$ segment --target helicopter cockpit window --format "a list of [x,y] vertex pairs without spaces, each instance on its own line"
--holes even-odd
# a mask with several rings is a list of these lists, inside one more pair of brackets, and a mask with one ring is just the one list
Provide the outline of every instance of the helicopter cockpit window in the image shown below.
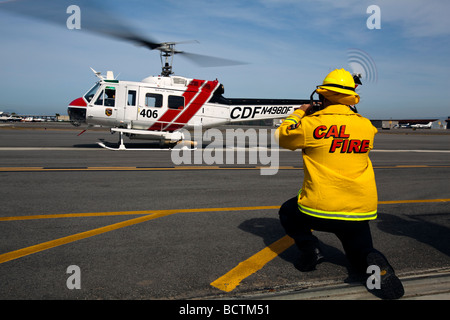
[[161,94],[157,94],[147,93],[145,97],[145,106],[148,107],[158,107],[158,108],[162,107],[163,96]]
[[100,85],[99,83],[95,83],[97,84],[93,86],[84,96],[84,97],[87,101],[88,103],[91,102],[91,101],[98,89]]
[[185,105],[185,102],[184,97],[180,96],[175,96],[169,95],[168,100],[168,108],[173,109],[183,109]]
[[103,90],[97,99],[95,103],[95,105],[111,106],[114,107],[115,105],[115,101],[116,89],[117,88],[108,86]]

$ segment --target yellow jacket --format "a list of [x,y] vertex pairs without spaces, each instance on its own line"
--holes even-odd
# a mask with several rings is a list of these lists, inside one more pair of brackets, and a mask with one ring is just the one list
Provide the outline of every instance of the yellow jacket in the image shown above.
[[278,139],[280,146],[291,150],[302,149],[304,173],[303,185],[299,193],[298,201],[300,210],[306,214],[321,218],[348,220],[368,220],[377,218],[377,192],[373,167],[368,155],[373,146],[374,135],[378,132],[369,120],[354,112],[347,106],[340,105],[331,105],[322,110],[306,116],[304,111],[298,109],[285,120],[276,131],[275,135]]

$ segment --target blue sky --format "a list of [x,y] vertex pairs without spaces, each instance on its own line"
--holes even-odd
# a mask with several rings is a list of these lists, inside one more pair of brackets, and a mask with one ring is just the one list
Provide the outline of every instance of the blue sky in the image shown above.
[[[336,68],[360,68],[362,63],[350,64],[348,54],[350,49],[359,52],[359,58],[370,56],[376,67],[376,81],[365,81],[359,90],[361,101],[357,108],[361,114],[372,119],[450,117],[450,23],[448,16],[450,0],[342,0],[338,1],[312,0],[229,0],[225,1],[205,0],[189,0],[129,1],[110,0],[103,3],[114,16],[146,37],[160,42],[195,40],[199,42],[179,45],[178,49],[201,54],[248,62],[246,65],[206,68],[201,68],[180,56],[175,57],[174,70],[177,75],[208,80],[218,79],[225,87],[225,96],[239,98],[291,98],[308,99],[315,86],[321,83],[326,74]],[[86,92],[97,81],[89,67],[104,72],[111,69],[119,79],[139,81],[147,76],[160,74],[160,62],[158,53],[124,41],[98,35],[83,29],[83,17],[87,15],[81,2],[74,0],[70,4],[81,4],[81,30],[69,30],[64,26],[69,14],[62,11],[59,25],[45,22],[5,11],[0,3],[0,111],[12,111],[22,114],[66,114],[68,103]],[[366,12],[369,5],[377,5],[380,10],[381,29],[369,29],[366,22],[372,14]]]

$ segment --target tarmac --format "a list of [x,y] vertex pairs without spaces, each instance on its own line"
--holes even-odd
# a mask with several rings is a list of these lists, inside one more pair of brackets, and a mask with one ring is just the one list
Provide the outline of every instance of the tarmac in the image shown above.
[[[248,300],[283,306],[292,304],[298,308],[298,301],[346,300],[350,301],[381,300],[364,286],[364,281],[355,282],[347,277],[346,260],[335,237],[320,233],[329,260],[311,274],[299,272],[293,265],[297,256],[295,250],[288,248],[279,251],[273,260],[264,260],[262,267],[249,275],[246,269],[233,278],[245,277],[235,289],[227,293],[211,285],[212,281],[222,278],[255,256],[259,256],[285,235],[276,218],[276,210],[266,208],[280,205],[302,177],[299,153],[280,152],[280,172],[272,177],[260,176],[258,167],[208,166],[174,167],[169,152],[153,151],[110,152],[95,144],[102,139],[117,141],[117,135],[112,137],[106,129],[91,131],[79,135],[83,128],[72,128],[68,124],[45,127],[33,125],[18,128],[2,127],[0,143],[3,194],[9,201],[3,206],[1,216],[16,219],[1,223],[3,256],[65,238],[74,239],[70,242],[0,263],[0,298],[7,300],[57,299],[62,300],[166,300],[195,301],[200,306],[209,302],[242,304]],[[448,224],[449,206],[448,184],[450,151],[449,146],[450,132],[428,130],[380,134],[372,158],[380,186],[380,218],[373,225],[374,238],[390,258],[405,289],[405,295],[399,300],[450,300],[450,260]],[[66,266],[79,265],[82,272],[82,289],[68,290]],[[167,215],[140,223],[142,212],[163,212]],[[104,233],[95,233],[112,226],[120,227]],[[96,235],[83,239],[78,237],[88,232]],[[190,212],[171,214],[181,207]],[[75,217],[58,219],[52,215],[70,216]],[[233,212],[226,208],[241,208]],[[35,214],[37,219],[26,219]],[[113,212],[118,215],[101,215]]]

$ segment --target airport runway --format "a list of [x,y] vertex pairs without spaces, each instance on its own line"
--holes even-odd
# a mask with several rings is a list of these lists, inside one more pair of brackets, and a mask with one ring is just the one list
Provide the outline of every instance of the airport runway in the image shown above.
[[[316,233],[322,242],[327,259],[315,272],[301,273],[292,265],[298,256],[291,239],[286,237],[278,221],[277,209],[283,202],[297,193],[303,178],[301,152],[279,151],[279,168],[276,174],[263,175],[262,163],[224,164],[174,164],[170,151],[111,151],[100,148],[96,143],[100,138],[116,143],[117,137],[104,130],[93,130],[77,136],[83,128],[73,128],[66,125],[46,126],[31,124],[27,127],[0,127],[0,175],[1,179],[0,242],[0,299],[208,299],[258,297],[354,282],[338,240],[332,235]],[[447,274],[450,270],[450,134],[444,132],[418,131],[379,132],[371,156],[375,171],[379,194],[379,218],[371,224],[375,246],[387,256],[401,278],[408,279],[419,277],[426,283],[428,276]],[[406,291],[405,298],[419,295]]]

